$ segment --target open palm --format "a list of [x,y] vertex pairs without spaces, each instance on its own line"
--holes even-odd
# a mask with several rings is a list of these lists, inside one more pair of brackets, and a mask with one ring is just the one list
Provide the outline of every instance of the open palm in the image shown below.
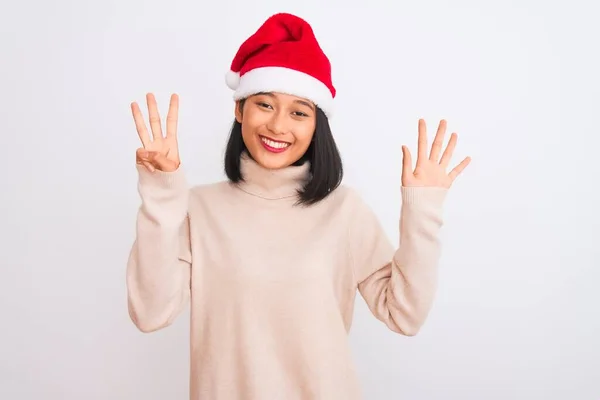
[[171,96],[169,109],[166,122],[166,135],[163,135],[160,116],[158,110],[156,99],[152,93],[147,93],[146,98],[152,135],[150,135],[143,118],[140,108],[136,102],[131,103],[131,108],[136,128],[143,147],[137,149],[136,154],[136,162],[143,165],[149,170],[153,172],[157,169],[166,172],[172,172],[178,169],[180,162],[177,138],[177,128],[179,101],[178,95],[174,94]]
[[457,142],[457,133],[452,133],[446,148],[440,158],[440,156],[446,131],[447,122],[443,119],[439,124],[437,132],[433,142],[429,156],[427,154],[427,148],[428,144],[425,121],[420,118],[418,126],[418,152],[416,166],[413,171],[411,154],[406,146],[402,146],[403,156],[402,179],[402,185],[406,187],[413,187],[417,186],[428,187],[437,187],[450,188],[457,176],[467,167],[472,158],[467,157],[460,162],[457,166],[449,172],[446,172]]

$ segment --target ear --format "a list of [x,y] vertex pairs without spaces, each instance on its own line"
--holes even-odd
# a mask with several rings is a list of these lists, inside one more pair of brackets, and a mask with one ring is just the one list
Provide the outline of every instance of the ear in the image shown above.
[[235,103],[235,108],[234,112],[235,118],[236,119],[238,123],[242,123],[242,117],[243,113],[242,112],[242,108],[243,106],[239,100],[238,99]]

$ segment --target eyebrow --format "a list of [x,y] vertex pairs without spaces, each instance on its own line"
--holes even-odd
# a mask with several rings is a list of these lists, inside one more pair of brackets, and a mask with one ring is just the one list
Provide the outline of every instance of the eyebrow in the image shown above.
[[295,103],[298,103],[304,105],[308,107],[313,111],[314,111],[314,105],[311,103],[301,100],[295,100]]
[[[299,104],[304,105],[308,107],[313,111],[315,111],[314,105],[312,103],[302,100],[297,99],[293,101]],[[276,97],[273,93],[267,92],[261,92],[263,93],[258,93],[258,94],[267,96],[275,98]]]

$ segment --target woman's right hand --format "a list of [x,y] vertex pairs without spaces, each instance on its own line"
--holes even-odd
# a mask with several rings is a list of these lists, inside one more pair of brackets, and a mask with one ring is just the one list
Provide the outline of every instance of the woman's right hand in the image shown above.
[[144,165],[151,172],[158,170],[166,172],[174,172],[179,168],[180,162],[177,138],[177,128],[179,101],[178,95],[174,94],[171,96],[169,109],[166,122],[166,135],[163,136],[160,118],[155,97],[151,92],[146,95],[150,126],[152,135],[150,136],[142,115],[140,108],[136,102],[131,103],[131,108],[136,128],[143,147],[137,149],[136,154],[136,163]]

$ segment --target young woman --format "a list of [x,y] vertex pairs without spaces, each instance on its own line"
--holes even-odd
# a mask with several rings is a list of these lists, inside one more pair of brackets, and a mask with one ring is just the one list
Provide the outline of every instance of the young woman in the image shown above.
[[293,15],[278,14],[268,19],[240,48],[228,73],[227,84],[235,90],[234,122],[225,156],[226,182],[188,187],[178,154],[177,133],[178,96],[172,95],[164,135],[156,103],[151,93],[147,97],[151,136],[146,127],[138,104],[132,103],[132,112],[143,147],[136,151],[141,203],[137,221],[137,234],[127,266],[129,311],[134,324],[145,333],[168,327],[189,303],[191,307],[191,352],[190,399],[215,400],[349,400],[362,398],[347,340],[358,290],[374,315],[392,330],[404,335],[415,335],[425,320],[434,299],[444,196],[455,178],[469,163],[468,157],[450,172],[446,172],[457,139],[454,133],[442,155],[442,145],[447,123],[441,122],[428,155],[425,122],[419,121],[417,166],[413,170],[410,151],[403,146],[402,199],[399,248],[391,245],[374,214],[355,191],[341,184],[343,166],[327,120],[332,116],[335,90],[331,82],[330,65],[318,44],[308,23]]

